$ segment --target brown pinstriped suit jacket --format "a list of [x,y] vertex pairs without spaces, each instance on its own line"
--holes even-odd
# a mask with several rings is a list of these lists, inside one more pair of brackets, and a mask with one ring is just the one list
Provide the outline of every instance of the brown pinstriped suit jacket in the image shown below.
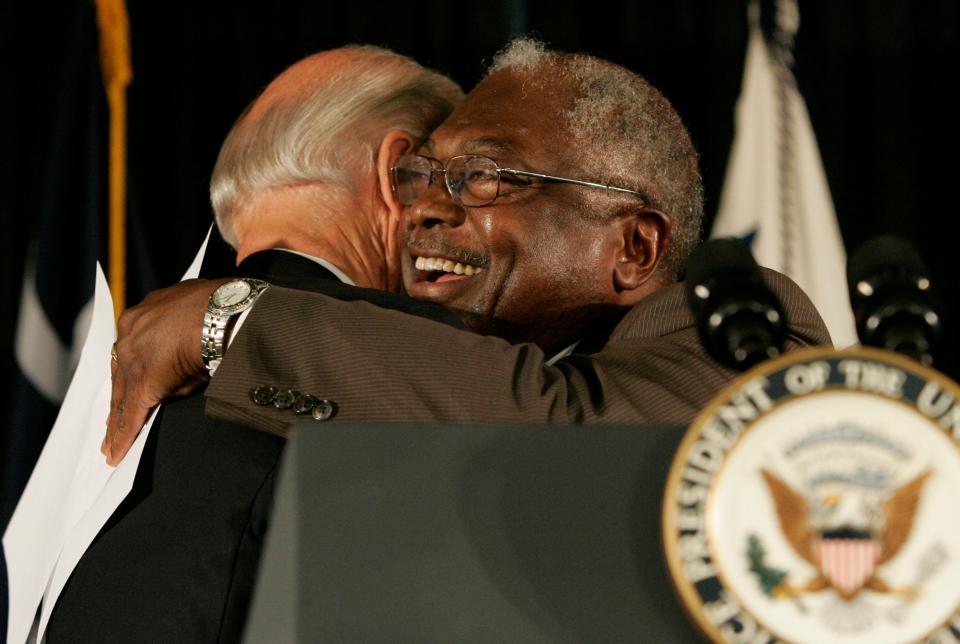
[[[547,367],[544,354],[534,345],[511,345],[497,338],[480,336],[362,302],[341,302],[316,294],[272,287],[261,297],[230,348],[207,392],[207,416],[283,434],[288,423],[303,419],[289,411],[255,405],[250,399],[249,390],[262,384],[290,388],[334,401],[339,409],[333,421],[539,423],[687,424],[735,374],[714,362],[703,350],[680,283],[653,293],[626,314],[599,351],[589,354],[576,353]],[[828,331],[807,297],[788,277],[766,270],[763,276],[783,303],[789,325],[787,349],[830,343]]]

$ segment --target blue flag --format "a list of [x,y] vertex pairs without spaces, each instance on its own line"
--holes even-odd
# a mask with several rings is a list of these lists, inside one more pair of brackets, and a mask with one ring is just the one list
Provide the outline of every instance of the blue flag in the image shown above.
[[80,3],[79,18],[60,78],[60,92],[37,235],[28,253],[15,344],[15,354],[19,375],[13,398],[12,416],[8,431],[3,486],[3,516],[5,525],[51,427],[76,363],[72,350],[85,337],[84,311],[94,292],[94,264],[106,249],[106,151],[107,121],[104,93],[100,78],[96,31],[92,4]]
[[[51,74],[51,82],[58,82],[59,93],[40,212],[33,215],[38,219],[37,234],[27,253],[15,342],[15,355],[18,372],[12,395],[5,442],[2,487],[2,522],[6,526],[54,421],[77,360],[73,353],[85,337],[85,312],[93,294],[95,262],[105,254],[106,160],[107,112],[99,65],[95,12],[92,3],[77,3],[75,25],[60,74]],[[2,631],[6,633],[6,569],[2,573]]]

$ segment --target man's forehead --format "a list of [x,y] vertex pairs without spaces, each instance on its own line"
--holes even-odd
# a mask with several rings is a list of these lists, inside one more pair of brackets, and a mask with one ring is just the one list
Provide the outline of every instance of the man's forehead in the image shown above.
[[552,147],[558,142],[558,118],[568,95],[559,88],[545,86],[508,71],[495,74],[481,82],[433,134],[422,149],[424,154],[450,156],[461,154],[481,154],[495,158],[523,158]]

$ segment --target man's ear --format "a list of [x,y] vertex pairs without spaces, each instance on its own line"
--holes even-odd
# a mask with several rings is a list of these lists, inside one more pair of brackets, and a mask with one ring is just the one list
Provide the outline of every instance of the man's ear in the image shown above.
[[660,211],[651,209],[642,209],[633,211],[620,219],[621,244],[615,261],[613,277],[615,287],[627,304],[633,304],[633,296],[645,297],[648,289],[641,289],[653,276],[666,250],[671,230],[671,223],[669,217]]
[[376,159],[376,166],[380,196],[392,215],[399,221],[402,206],[397,199],[393,189],[393,178],[391,170],[398,158],[405,153],[412,152],[415,148],[416,143],[412,135],[404,130],[393,130],[384,137],[378,149]]

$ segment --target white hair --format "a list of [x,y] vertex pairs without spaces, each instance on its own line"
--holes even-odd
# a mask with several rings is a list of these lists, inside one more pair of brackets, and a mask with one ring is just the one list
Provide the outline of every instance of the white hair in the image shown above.
[[[210,197],[218,227],[230,245],[238,245],[232,219],[242,211],[247,200],[259,190],[321,181],[337,189],[354,192],[356,178],[373,171],[376,151],[384,136],[393,129],[405,130],[418,140],[425,139],[463,97],[463,91],[448,77],[422,67],[410,58],[374,46],[352,45],[333,51],[316,54],[293,66],[294,74],[306,77],[290,92],[270,92],[270,87],[240,116],[223,143],[210,181]],[[338,64],[322,66],[310,64],[330,55],[346,54]],[[270,85],[283,84],[285,73]]]
[[[649,197],[652,205],[672,218],[672,231],[661,269],[675,277],[700,237],[703,214],[703,192],[696,150],[679,116],[665,97],[642,77],[616,64],[586,54],[566,54],[548,50],[541,42],[528,38],[517,38],[495,56],[487,75],[508,70],[524,75],[527,84],[542,85],[569,82],[576,91],[564,114],[565,125],[571,136],[571,148],[576,150],[584,172],[592,173],[589,179],[639,190]],[[588,204],[598,207],[610,201],[612,193],[596,191],[585,195]]]

